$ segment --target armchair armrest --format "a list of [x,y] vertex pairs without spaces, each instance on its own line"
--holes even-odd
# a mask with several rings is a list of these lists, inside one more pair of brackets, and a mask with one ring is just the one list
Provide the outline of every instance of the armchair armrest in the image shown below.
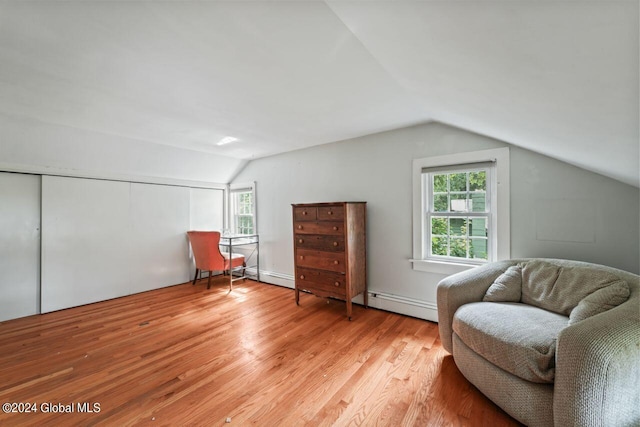
[[558,337],[556,360],[556,373],[554,389],[554,424],[561,426],[640,426],[640,356],[640,299],[637,292],[628,301],[615,308],[577,323],[564,329]]
[[505,272],[508,267],[516,264],[521,260],[510,260],[491,263],[449,276],[439,282],[437,289],[438,323],[440,338],[443,346],[447,351],[452,352],[452,327],[453,317],[457,309],[461,306],[468,303],[481,301],[485,293],[498,276]]

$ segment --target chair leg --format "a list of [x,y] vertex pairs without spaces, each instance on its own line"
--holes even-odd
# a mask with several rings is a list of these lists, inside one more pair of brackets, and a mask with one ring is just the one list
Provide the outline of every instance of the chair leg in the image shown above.
[[209,272],[207,285],[207,289],[210,289],[211,281],[211,273],[213,272],[209,271]]
[[192,285],[195,285],[198,275],[199,271],[200,270],[196,268],[195,275],[193,280]]

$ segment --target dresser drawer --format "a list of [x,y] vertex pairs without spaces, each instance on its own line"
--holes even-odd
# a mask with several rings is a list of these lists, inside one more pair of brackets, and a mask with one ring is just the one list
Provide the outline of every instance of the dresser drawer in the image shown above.
[[312,222],[296,221],[294,224],[294,230],[296,234],[313,234],[336,235],[344,235],[344,223],[341,221],[318,221]]
[[331,206],[329,207],[323,206],[317,208],[317,216],[318,220],[344,220],[344,206]]
[[346,276],[343,274],[304,268],[296,268],[296,285],[299,289],[303,289],[318,294],[323,294],[329,296],[334,296],[342,298],[346,297]]
[[345,254],[342,252],[330,252],[302,249],[298,249],[296,252],[296,265],[302,267],[306,267],[337,272],[343,272],[346,270],[345,261]]
[[324,251],[328,251],[341,252],[345,250],[344,240],[343,236],[310,235],[296,235],[295,240],[295,247],[301,249],[312,249]]
[[313,221],[317,219],[317,208],[313,207],[295,207],[293,210],[294,221]]

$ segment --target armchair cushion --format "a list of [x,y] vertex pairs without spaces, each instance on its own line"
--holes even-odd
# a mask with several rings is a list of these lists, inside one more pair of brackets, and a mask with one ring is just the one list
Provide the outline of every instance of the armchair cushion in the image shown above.
[[483,301],[492,302],[520,302],[522,290],[522,270],[520,265],[515,265],[509,267],[505,272],[498,277],[486,292],[483,298]]
[[522,293],[521,302],[567,316],[584,298],[598,290],[623,281],[616,275],[603,269],[591,268],[578,265],[574,266],[553,264],[544,260],[532,260],[522,264]]
[[617,281],[610,285],[600,289],[592,293],[583,299],[571,312],[569,318],[569,325],[570,325],[613,308],[623,303],[629,298],[630,292],[627,283],[623,281]]
[[568,325],[568,317],[535,307],[518,303],[477,302],[463,305],[456,311],[453,322],[453,331],[467,346],[493,364],[510,373],[523,379],[537,383],[553,383],[555,372],[556,339],[560,331]]

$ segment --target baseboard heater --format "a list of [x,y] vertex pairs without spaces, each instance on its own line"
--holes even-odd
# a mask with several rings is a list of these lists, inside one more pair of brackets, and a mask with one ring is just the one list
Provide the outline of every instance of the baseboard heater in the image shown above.
[[400,303],[411,305],[423,308],[431,309],[436,310],[438,305],[426,301],[418,300],[414,299],[391,294],[379,292],[369,292],[369,295],[374,298],[377,298]]

